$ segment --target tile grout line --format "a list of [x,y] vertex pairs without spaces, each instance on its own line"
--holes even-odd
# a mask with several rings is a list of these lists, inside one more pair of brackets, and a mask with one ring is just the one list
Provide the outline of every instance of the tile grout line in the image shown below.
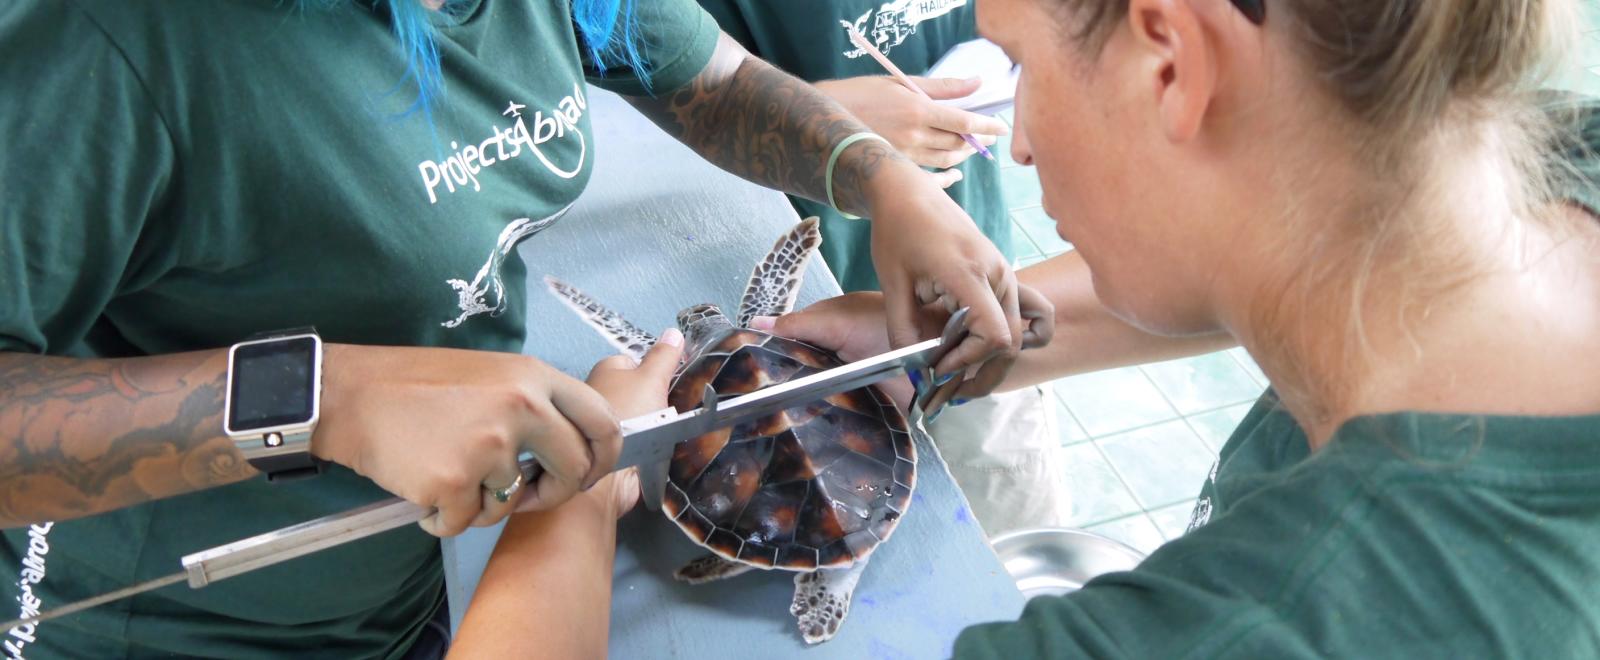
[[1180,419],[1183,414],[1163,389],[1160,384],[1153,379],[1146,370],[1144,364],[1134,366],[1138,371],[1155,390],[1162,399],[1177,416]]
[[1181,418],[1190,430],[1210,452],[1215,455],[1220,453],[1220,447],[1213,448],[1204,435],[1202,435],[1190,420],[1188,416]]
[[[1141,364],[1135,367],[1140,374],[1157,392],[1162,399],[1176,415],[1177,417],[1156,422],[1145,426],[1151,427],[1176,421],[1181,421],[1185,429],[1189,430],[1195,441],[1199,442],[1208,453],[1214,453],[1206,442],[1191,426],[1184,415],[1160,386],[1145,370]],[[1147,505],[1143,497],[1135,491],[1123,476],[1120,470],[1105,451],[1099,444],[1099,438],[1092,438],[1095,444],[1096,449],[1100,452],[1126,489],[1133,497],[1142,512],[1148,516],[1151,512],[1151,507]],[[1168,503],[1154,507],[1159,509],[1172,504]]]
[[[1085,431],[1086,438],[1071,444],[1078,444],[1092,440],[1099,440],[1143,430],[1182,419],[1215,413],[1233,407],[1252,403],[1255,399],[1244,399],[1216,407],[1197,411],[1189,415],[1179,415],[1173,418],[1164,419],[1102,434],[1097,436],[1089,435],[1086,428],[1079,424]],[[1064,397],[1061,402],[1065,403]]]
[[[1154,513],[1149,514],[1153,524],[1154,524],[1165,540],[1165,542],[1170,542],[1186,534],[1187,530],[1181,531],[1174,536],[1168,537],[1166,531],[1159,523],[1154,520]],[[1196,500],[1188,500],[1174,503],[1160,508],[1164,510],[1177,507],[1187,505],[1192,518],[1193,510],[1196,504]]]
[[[1100,444],[1101,438],[1092,438],[1088,441],[1093,443],[1094,447],[1111,469],[1126,492],[1130,494],[1140,510],[1147,515],[1151,513],[1151,509],[1145,505],[1144,499],[1133,489],[1116,464]],[[1152,424],[1140,428],[1145,428],[1180,420],[1181,416],[1177,419],[1170,419]],[[1155,505],[1157,509],[1176,504],[1177,501],[1163,504]],[[1201,442],[1202,447],[1209,447],[1196,435],[1195,439]],[[1098,523],[1085,524],[1087,526]]]
[[1096,522],[1091,525],[1087,525],[1086,527],[1098,526],[1099,525],[1118,522],[1142,515],[1149,515],[1145,512],[1140,511],[1130,512],[1131,513],[1122,514]]
[[[1011,223],[1013,231],[1021,234],[1022,238],[1032,247],[1034,253],[1040,256],[1044,256],[1044,250],[1033,240],[1031,236],[1019,222],[1008,211],[1007,216],[1007,220]],[[1022,257],[1017,258],[1020,261]]]
[[[1133,432],[1172,422],[1182,417],[1181,413],[1177,413],[1175,408],[1160,390],[1152,381],[1152,387],[1154,387],[1163,400],[1176,415],[1170,418],[1165,418],[1155,421],[1099,435],[1089,433],[1086,425],[1081,425],[1089,439],[1097,441],[1101,439]],[[1130,367],[1122,367],[1099,370],[1100,372],[1111,371],[1118,369],[1133,369],[1137,371],[1148,380],[1149,380],[1139,365],[1133,365]],[[1070,407],[1065,398],[1061,398],[1062,402]]]
[[[1120,471],[1096,440],[1090,439],[1095,450],[1102,458],[1124,490],[1135,503],[1139,510],[1134,513],[1147,513],[1141,500],[1128,483]],[[1091,521],[1084,524],[1084,528],[1099,524],[1106,521]],[[1133,513],[1118,517],[1125,517]],[[1111,520],[1116,518],[1105,519]]]
[[[1089,525],[1085,525],[1083,529],[1104,525],[1121,522],[1142,516],[1156,531],[1162,542],[1156,545],[1157,549],[1174,539],[1166,538],[1166,534],[1155,521],[1149,512],[1139,511],[1111,518]],[[1153,548],[1149,553],[1139,548],[1134,548],[1147,555],[1153,552]],[[1131,547],[1133,545],[1124,541],[1119,541]]]
[[1198,411],[1192,414],[1184,415],[1185,418],[1199,416],[1219,412],[1226,409],[1252,403],[1260,397],[1258,396],[1248,399],[1243,399],[1216,407]]
[[1086,428],[1076,416],[1067,402],[1053,386],[1053,382],[1051,382],[1051,396],[1057,400],[1059,408],[1066,413],[1070,420],[1078,429],[1082,433],[1083,439],[1074,442],[1070,444],[1063,444],[1062,447],[1071,446],[1095,439],[1090,436]]
[[1270,387],[1270,383],[1261,382],[1256,376],[1256,372],[1261,370],[1257,364],[1254,369],[1251,368],[1242,361],[1234,354],[1231,348],[1223,351],[1242,369],[1251,380],[1264,389]]

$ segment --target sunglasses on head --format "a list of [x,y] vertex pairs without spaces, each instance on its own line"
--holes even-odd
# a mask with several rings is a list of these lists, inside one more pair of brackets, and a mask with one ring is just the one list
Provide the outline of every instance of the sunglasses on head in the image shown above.
[[1258,25],[1264,23],[1265,13],[1265,0],[1230,0],[1249,20]]

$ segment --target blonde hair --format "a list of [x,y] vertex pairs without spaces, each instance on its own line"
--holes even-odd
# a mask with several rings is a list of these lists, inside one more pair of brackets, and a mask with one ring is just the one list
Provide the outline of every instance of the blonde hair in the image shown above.
[[[1263,29],[1278,30],[1330,106],[1331,127],[1371,172],[1373,185],[1353,196],[1353,223],[1343,227],[1296,226],[1298,256],[1306,267],[1267,287],[1296,304],[1267,307],[1253,325],[1269,335],[1255,337],[1267,349],[1321,356],[1322,364],[1296,364],[1292,380],[1305,386],[1287,396],[1325,403],[1354,395],[1352,381],[1331,382],[1327,376],[1367,370],[1370,356],[1361,311],[1379,281],[1388,285],[1384,295],[1402,296],[1398,313],[1405,318],[1427,315],[1427,301],[1471,278],[1473,267],[1424,207],[1451,192],[1439,173],[1461,165],[1435,160],[1441,153],[1481,157],[1504,176],[1506,202],[1518,217],[1531,221],[1551,216],[1552,176],[1558,163],[1546,156],[1571,117],[1542,110],[1533,91],[1576,38],[1577,0],[1267,0]],[[1074,39],[1085,50],[1099,52],[1128,11],[1128,0],[1046,0],[1058,2]],[[1281,334],[1296,324],[1277,316],[1288,311],[1347,305],[1346,311],[1327,314],[1347,329],[1329,346],[1329,338],[1291,337]],[[1289,209],[1285,222],[1304,223],[1300,209]],[[1310,350],[1312,340],[1324,342],[1320,351]],[[1342,300],[1326,299],[1331,290]]]
[[[1314,78],[1323,82],[1324,91],[1340,102],[1348,115],[1369,129],[1374,139],[1393,144],[1395,136],[1418,135],[1471,107],[1502,112],[1515,97],[1540,81],[1554,55],[1565,52],[1577,38],[1578,0],[1265,0],[1268,29],[1286,26]],[[1129,0],[1054,0],[1060,3],[1077,39],[1090,50],[1099,51],[1114,26],[1126,16]]]

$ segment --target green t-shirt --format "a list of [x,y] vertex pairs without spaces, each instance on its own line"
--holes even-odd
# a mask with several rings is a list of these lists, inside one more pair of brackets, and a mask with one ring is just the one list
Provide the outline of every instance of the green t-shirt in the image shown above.
[[[1104,575],[1067,597],[1034,599],[1017,622],[979,625],[961,634],[954,651],[958,658],[1318,658],[1323,657],[1600,658],[1600,417],[1517,417],[1401,413],[1360,417],[1345,424],[1321,451],[1311,454],[1307,437],[1269,389],[1228,441],[1201,493],[1187,534],[1161,547],[1134,571]],[[1592,101],[1579,101],[1584,148],[1565,143],[1557,147],[1571,165],[1558,183],[1565,197],[1599,214],[1593,181],[1600,180],[1600,115]]]
[[[0,116],[0,350],[88,357],[137,356],[225,346],[257,331],[314,325],[329,342],[455,347],[514,352],[524,345],[524,267],[514,247],[560,217],[589,180],[594,152],[583,82],[594,71],[581,56],[567,1],[470,0],[455,22],[438,15],[445,92],[431,116],[402,116],[415,97],[387,18],[365,2],[307,3],[261,0],[148,3],[122,0],[14,0],[0,4],[0,89],[11,90]],[[406,649],[442,596],[442,569],[437,540],[411,526],[197,590],[172,587],[25,630],[0,632],[6,653],[31,658],[145,655],[391,657]],[[68,602],[178,570],[181,555],[379,499],[385,492],[349,470],[337,467],[318,479],[277,485],[254,480],[79,520],[6,532],[0,554],[0,619]],[[689,0],[639,2],[639,17],[653,90],[671,90],[684,84],[708,62],[719,32],[713,20]],[[592,81],[624,94],[642,91],[631,70],[614,67]]]
[[1096,658],[1318,658],[1322,657],[1553,658],[1600,657],[1600,487],[1600,416],[1551,418],[1470,416],[1403,413],[1357,418],[1344,426],[1324,449],[1312,455],[1305,435],[1269,391],[1221,451],[1219,467],[1203,490],[1190,533],[1161,547],[1134,571],[1107,574],[1067,597],[1034,599],[1018,622],[977,626],[961,634],[954,653],[959,658],[1091,657]]
[[[755,0],[698,0],[724,30],[754,54],[801,79],[816,81],[887,74],[879,64],[850,43],[841,23],[850,24],[874,41],[874,45],[909,76],[924,73],[955,45],[976,38],[975,5],[971,0],[930,0],[886,2],[879,0],[829,0],[822,2]],[[825,204],[797,197],[790,197],[800,216],[820,216],[824,239],[820,252],[846,292],[881,288],[870,255],[870,222],[847,219]],[[947,190],[1009,261],[1014,260],[1009,217],[1001,189],[999,165],[975,155],[958,166],[965,177]]]

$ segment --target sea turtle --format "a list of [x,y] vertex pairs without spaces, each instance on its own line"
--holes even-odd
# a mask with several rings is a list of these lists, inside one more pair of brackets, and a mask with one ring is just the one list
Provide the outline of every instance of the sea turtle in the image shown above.
[[[872,551],[890,536],[909,506],[915,479],[916,456],[907,418],[877,386],[868,386],[685,442],[675,448],[661,494],[661,510],[692,540],[713,552],[676,570],[675,578],[694,584],[730,577],[756,568],[796,571],[791,611],[807,644],[831,640],[848,612],[853,590]],[[714,304],[702,304],[683,309],[676,319],[686,338],[684,363],[673,382],[668,402],[680,412],[700,407],[708,385],[719,398],[746,393],[842,364],[830,351],[747,328],[752,317],[786,314],[795,302],[805,265],[821,241],[816,217],[802,221],[777,242],[770,254],[754,268],[734,325]],[[551,291],[622,352],[640,360],[657,339],[570,285],[546,277]]]

